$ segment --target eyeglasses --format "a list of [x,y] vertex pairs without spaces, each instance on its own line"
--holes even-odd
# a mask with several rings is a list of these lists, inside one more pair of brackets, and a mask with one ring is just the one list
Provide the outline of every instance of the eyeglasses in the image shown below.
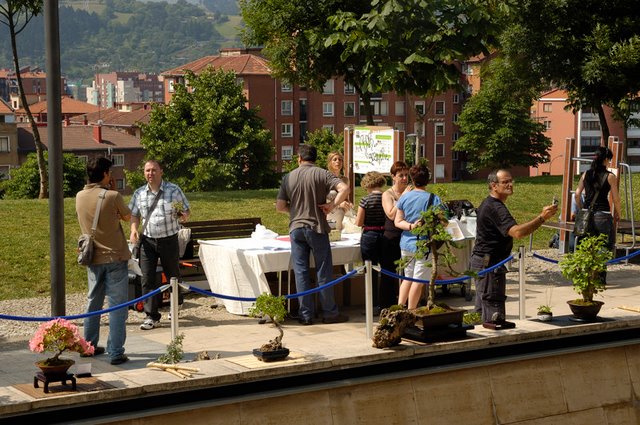
[[506,180],[495,182],[496,184],[505,185],[514,184],[515,182],[515,181],[511,179],[512,180]]

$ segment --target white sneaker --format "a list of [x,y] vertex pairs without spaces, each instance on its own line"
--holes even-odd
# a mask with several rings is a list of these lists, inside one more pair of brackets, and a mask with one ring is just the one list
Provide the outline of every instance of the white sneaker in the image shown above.
[[155,321],[149,318],[148,318],[144,320],[144,321],[140,326],[141,331],[142,330],[150,330],[155,328],[160,327],[160,321]]

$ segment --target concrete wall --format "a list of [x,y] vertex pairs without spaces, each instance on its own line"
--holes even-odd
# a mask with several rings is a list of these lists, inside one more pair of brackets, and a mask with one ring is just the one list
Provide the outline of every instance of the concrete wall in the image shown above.
[[124,424],[225,424],[261,424],[331,424],[335,425],[374,424],[438,424],[597,425],[640,425],[640,344],[575,353],[552,355],[525,360],[503,361],[499,363],[424,375],[321,389],[289,395],[284,387],[280,396],[236,402],[193,410],[117,422]]

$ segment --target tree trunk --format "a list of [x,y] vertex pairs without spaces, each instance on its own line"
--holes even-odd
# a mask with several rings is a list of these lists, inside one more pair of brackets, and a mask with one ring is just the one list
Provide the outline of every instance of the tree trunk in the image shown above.
[[610,131],[606,119],[604,111],[604,109],[601,103],[598,103],[597,107],[601,129],[604,147],[608,146],[608,140],[610,135]]
[[370,102],[371,102],[371,93],[360,93],[360,97],[362,100],[362,114],[366,115],[367,125],[374,126],[375,124],[373,117],[373,113]]
[[44,158],[44,146],[41,141],[40,135],[36,124],[27,101],[26,95],[24,91],[20,70],[16,41],[15,23],[12,15],[8,20],[10,32],[12,50],[14,66],[16,74],[21,102],[27,114],[33,133],[37,157],[40,181],[39,199],[47,199],[49,194],[48,191],[48,174],[47,165]]

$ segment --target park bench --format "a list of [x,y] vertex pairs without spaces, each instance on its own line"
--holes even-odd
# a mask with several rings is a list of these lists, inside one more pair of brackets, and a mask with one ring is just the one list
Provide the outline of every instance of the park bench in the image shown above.
[[191,239],[181,259],[181,273],[183,280],[188,281],[206,280],[205,274],[198,256],[199,248],[198,240],[217,239],[242,238],[250,237],[257,224],[261,224],[261,218],[257,217],[252,217],[248,218],[226,219],[217,220],[195,221],[187,222],[184,226],[191,229]]

